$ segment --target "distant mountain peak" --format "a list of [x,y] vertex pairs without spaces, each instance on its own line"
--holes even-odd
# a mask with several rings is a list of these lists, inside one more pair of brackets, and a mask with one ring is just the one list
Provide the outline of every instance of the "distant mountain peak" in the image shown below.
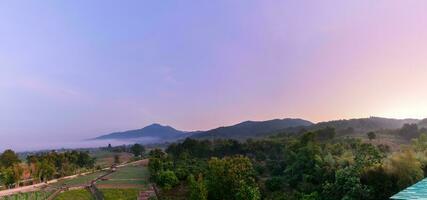
[[170,126],[165,126],[158,123],[154,123],[152,124],[144,127],[144,128],[133,130],[112,133],[95,138],[96,139],[118,139],[122,140],[135,139],[146,137],[157,138],[160,140],[167,140],[184,137],[183,136],[188,133],[187,132],[178,130],[175,129]]

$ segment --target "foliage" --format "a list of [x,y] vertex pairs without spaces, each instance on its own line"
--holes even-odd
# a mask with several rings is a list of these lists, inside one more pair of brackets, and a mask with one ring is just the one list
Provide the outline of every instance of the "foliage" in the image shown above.
[[371,140],[376,139],[376,135],[375,132],[371,131],[372,132],[368,132],[367,135],[369,140]]
[[200,174],[197,180],[196,181],[193,175],[190,175],[188,179],[190,180],[188,180],[190,187],[190,192],[189,199],[192,200],[207,200],[208,196],[208,192],[204,181],[202,176]]
[[131,146],[130,149],[131,153],[134,154],[135,158],[136,157],[142,156],[145,151],[145,149],[142,145],[138,144],[135,144]]
[[14,165],[18,163],[20,163],[20,161],[17,155],[13,150],[9,149],[6,149],[0,156],[0,167],[8,168],[13,166]]
[[[351,138],[335,137],[335,129],[328,127],[319,130],[307,131],[292,135],[283,133],[276,136],[263,139],[241,142],[233,140],[201,140],[187,139],[180,143],[171,144],[164,152],[158,148],[149,153],[150,157],[149,168],[152,180],[163,188],[186,195],[188,199],[204,199],[215,200],[228,199],[233,200],[246,199],[331,200],[354,200],[358,199],[375,200],[388,199],[391,195],[420,180],[427,171],[427,135],[421,134],[419,138],[413,140],[412,146],[405,150],[390,154],[390,147],[383,144],[377,146],[369,143],[365,143],[360,139]],[[402,133],[416,135],[422,131],[413,125],[406,125],[399,131]],[[164,188],[164,181],[171,179],[173,183]],[[164,178],[175,175],[176,178]]]
[[259,192],[256,184],[255,183],[255,172],[250,161],[247,157],[239,156],[235,156],[233,157],[226,157],[222,159],[214,158],[210,159],[208,168],[209,168],[207,176],[209,193],[209,199],[241,199],[244,197],[243,199],[259,199]]
[[161,171],[158,176],[157,184],[161,187],[166,190],[168,190],[172,188],[177,185],[178,185],[179,181],[174,172],[169,170],[165,170],[167,171]]
[[115,156],[114,154],[114,164],[120,164],[120,156],[116,154]]
[[403,189],[404,188],[423,178],[423,172],[421,168],[421,163],[416,159],[415,154],[412,150],[405,150],[402,152],[398,152],[392,155],[392,156],[388,161],[387,166],[389,171],[397,176],[398,181],[397,182],[398,186]]
[[54,151],[50,152],[27,156],[27,163],[32,169],[33,177],[38,179],[42,181],[48,180],[55,177],[60,177],[75,174],[78,169],[85,168],[89,169],[94,167],[95,160],[89,156],[88,152],[84,152],[74,151],[59,153]]

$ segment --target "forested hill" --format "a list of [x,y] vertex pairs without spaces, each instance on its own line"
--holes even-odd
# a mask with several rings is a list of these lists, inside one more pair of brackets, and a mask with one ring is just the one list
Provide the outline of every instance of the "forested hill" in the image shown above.
[[247,138],[264,136],[267,134],[275,132],[284,129],[292,127],[305,127],[313,125],[313,123],[309,121],[301,119],[292,119],[288,118],[286,119],[278,119],[266,121],[248,121],[244,122],[234,125],[225,127],[221,127],[207,131],[192,135],[191,137],[197,139],[215,139],[222,138],[243,139]]
[[365,133],[371,131],[386,130],[384,129],[390,130],[397,129],[401,128],[404,124],[417,124],[421,121],[417,119],[395,119],[387,118],[373,117],[368,118],[364,118],[344,120],[337,120],[325,122],[321,122],[313,125],[308,128],[310,130],[314,130],[323,128],[328,127],[332,127],[336,129],[338,133],[350,134],[355,133]]
[[338,120],[322,122],[315,124],[307,120],[286,118],[287,119],[277,119],[265,121],[247,121],[234,125],[216,128],[206,131],[201,131],[191,132],[181,131],[169,126],[165,126],[158,124],[154,124],[140,129],[113,133],[94,138],[98,140],[103,139],[138,140],[147,137],[157,138],[156,143],[161,142],[174,141],[190,137],[196,139],[233,139],[244,140],[249,138],[270,136],[279,133],[296,133],[302,130],[316,130],[328,127],[335,128],[337,136],[348,136],[364,134],[371,131],[392,130],[400,129],[405,124],[417,124],[420,128],[427,127],[427,119],[422,120],[414,119],[395,119],[374,117],[365,118],[342,120]]
[[312,125],[314,123],[300,119],[274,119],[276,120],[260,121],[248,121],[226,127],[222,127],[206,131],[197,131],[191,132],[181,131],[168,126],[163,126],[158,124],[154,124],[140,129],[113,133],[94,138],[95,140],[108,139],[131,140],[137,140],[146,137],[158,138],[155,142],[179,140],[188,137],[193,137],[199,139],[233,138],[239,139],[262,136],[264,134],[269,134],[269,133],[291,127],[304,127]]

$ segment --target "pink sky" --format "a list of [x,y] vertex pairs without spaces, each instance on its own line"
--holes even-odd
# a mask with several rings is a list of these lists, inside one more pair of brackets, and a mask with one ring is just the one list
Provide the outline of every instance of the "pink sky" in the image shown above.
[[204,130],[247,120],[264,120],[276,118],[297,117],[317,122],[326,120],[375,116],[402,118],[427,118],[427,17],[427,1],[363,0],[347,1],[335,0],[331,1],[210,1],[148,2],[132,1],[124,2],[84,1],[62,2],[55,1],[23,3],[12,1],[0,2],[0,126],[0,140],[10,145],[24,137],[43,142],[59,135],[61,140],[77,140],[115,131],[139,128],[155,122],[170,125],[182,130]]

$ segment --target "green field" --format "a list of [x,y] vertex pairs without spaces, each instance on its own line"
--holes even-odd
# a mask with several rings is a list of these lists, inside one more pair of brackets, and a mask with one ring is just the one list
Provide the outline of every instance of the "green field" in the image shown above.
[[72,190],[61,193],[54,199],[56,200],[93,200],[93,198],[90,192],[84,189],[79,189],[77,190]]
[[105,198],[105,200],[135,200],[138,198],[139,192],[141,190],[137,189],[100,189],[100,190],[103,194]]
[[37,192],[22,193],[9,196],[4,197],[0,197],[1,200],[43,200],[47,199],[47,198],[51,193],[52,192],[39,191],[35,191]]
[[98,165],[102,167],[103,168],[110,167],[113,163],[114,165],[114,157],[115,155],[119,155],[120,158],[120,162],[127,162],[131,160],[132,156],[132,154],[123,152],[121,153],[112,152],[108,151],[103,151],[99,150],[101,151],[95,151],[90,153],[91,156],[96,159],[96,165]]
[[92,173],[87,175],[79,176],[75,178],[69,179],[61,180],[56,183],[53,184],[53,186],[58,186],[56,187],[62,186],[66,186],[70,187],[71,186],[76,186],[84,184],[89,184],[91,181],[104,174],[108,172],[103,171],[99,171],[99,172]]
[[106,177],[109,180],[106,180],[98,182],[99,185],[114,185],[118,186],[123,185],[128,185],[126,186],[133,185],[139,188],[139,187],[144,186],[148,183],[148,178],[149,176],[147,168],[140,166],[125,166],[127,167],[118,168],[116,172]]

